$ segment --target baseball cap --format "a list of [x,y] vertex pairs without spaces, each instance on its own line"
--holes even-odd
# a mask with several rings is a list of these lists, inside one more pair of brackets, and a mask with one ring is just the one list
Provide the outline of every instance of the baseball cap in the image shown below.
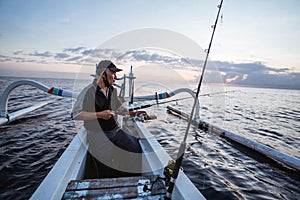
[[118,68],[109,60],[103,60],[101,61],[100,61],[96,67],[96,74],[99,75],[100,75],[100,74],[103,70],[108,69],[114,72],[118,72],[123,70]]

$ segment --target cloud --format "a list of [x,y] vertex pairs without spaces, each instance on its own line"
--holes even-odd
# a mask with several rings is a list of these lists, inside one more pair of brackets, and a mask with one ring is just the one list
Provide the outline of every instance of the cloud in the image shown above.
[[61,59],[68,58],[71,56],[69,54],[63,53],[55,53],[57,54],[53,57],[56,59]]
[[63,49],[63,52],[78,53],[80,53],[83,49],[84,51],[85,47],[77,47],[75,48],[67,48]]
[[243,81],[247,79],[248,78],[248,74],[244,74],[242,77],[242,79]]
[[237,75],[231,78],[226,78],[226,82],[227,84],[235,81],[239,78],[239,75]]
[[84,55],[88,55],[92,53],[93,51],[93,49],[89,49],[87,50],[86,50],[82,52],[80,52]]
[[92,49],[86,50],[83,52],[82,53],[83,55],[95,58],[102,59],[109,59],[114,58],[119,59],[121,55],[122,57],[122,52],[120,50],[109,48],[105,49]]
[[260,87],[283,88],[300,89],[300,73],[292,73],[289,68],[274,68],[266,66],[262,62],[246,63],[235,63],[223,62],[217,61],[219,62],[215,62],[218,69],[221,73],[222,78],[224,83]]
[[[170,53],[171,52],[165,52],[161,50],[153,49],[143,49],[139,50],[132,50],[122,53],[123,52],[118,52],[117,62],[122,63],[127,63],[131,62],[145,64],[145,63],[158,64],[166,65],[171,67],[174,69],[182,69],[183,67],[186,69],[192,69],[193,65],[192,61],[191,60],[187,58],[183,58],[178,55]],[[117,52],[115,52],[116,54],[117,56]]]
[[[168,65],[173,69],[187,70],[195,72],[195,81],[199,80],[200,73],[202,69],[204,61],[187,58],[183,58],[175,54],[154,49],[142,49],[123,52],[117,49],[107,48],[109,49],[91,49],[80,46],[79,47],[65,48],[60,52],[49,52],[51,51],[40,52],[36,51],[32,52],[26,52],[22,50],[18,50],[12,53],[12,56],[6,55],[0,55],[0,62],[33,63],[55,64],[80,65],[88,65],[92,66],[99,62],[102,59],[114,59],[117,64],[126,64],[130,63],[141,64],[141,65],[146,64]],[[285,67],[279,68],[274,68],[266,65],[260,62],[236,63],[217,61],[207,63],[207,67],[204,78],[206,82],[220,82],[232,84],[261,87],[287,88],[300,89],[300,73],[292,73],[290,69]]]
[[3,55],[0,55],[0,62],[7,62],[12,61],[11,57]]
[[17,55],[21,55],[25,53],[22,51],[16,51],[12,54]]
[[66,60],[67,61],[80,61],[82,58],[82,56],[74,56],[76,57],[72,57]]
[[225,72],[234,72],[242,74],[246,74],[255,72],[264,73],[285,73],[289,71],[291,69],[287,68],[274,68],[265,66],[262,62],[243,63],[234,63],[217,61],[215,63],[219,70]]
[[44,57],[52,57],[53,55],[48,51],[41,53],[40,53],[36,51],[34,53],[30,53],[28,54],[29,56]]

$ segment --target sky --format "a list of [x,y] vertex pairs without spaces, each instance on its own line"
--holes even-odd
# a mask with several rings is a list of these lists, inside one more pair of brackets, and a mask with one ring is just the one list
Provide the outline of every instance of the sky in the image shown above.
[[[185,1],[163,0],[48,0],[39,1],[35,0],[0,0],[0,75],[9,76],[72,77],[81,70],[84,58],[86,62],[88,53],[114,38],[135,30],[148,29],[159,29],[169,31],[184,36],[205,50],[208,46],[212,32],[211,26],[215,22],[219,0],[189,0]],[[220,18],[215,33],[209,58],[216,63],[225,83],[244,84],[264,84],[271,85],[275,82],[283,87],[300,88],[300,47],[300,11],[300,0],[224,0]],[[110,49],[110,55],[115,55],[114,50]],[[136,39],[143,37],[138,35]],[[170,60],[170,56],[166,57]]]

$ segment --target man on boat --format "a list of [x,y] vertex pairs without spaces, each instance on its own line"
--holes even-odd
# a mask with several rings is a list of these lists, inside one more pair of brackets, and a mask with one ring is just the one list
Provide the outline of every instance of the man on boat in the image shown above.
[[[87,138],[88,140],[90,157],[88,162],[90,161],[94,167],[97,173],[95,178],[106,177],[112,177],[121,176],[123,171],[133,171],[126,169],[137,166],[140,158],[141,148],[137,139],[137,138],[123,131],[119,126],[116,119],[116,112],[124,112],[124,108],[120,105],[122,104],[117,95],[117,91],[113,86],[117,77],[116,73],[123,70],[117,68],[110,60],[102,60],[96,67],[96,73],[94,81],[82,90],[78,97],[73,107],[72,114],[73,119],[78,120],[83,120],[85,129],[87,130]],[[87,178],[94,178],[91,172],[87,172]],[[119,169],[119,165],[123,165],[123,168]],[[128,164],[124,168],[124,164]]]

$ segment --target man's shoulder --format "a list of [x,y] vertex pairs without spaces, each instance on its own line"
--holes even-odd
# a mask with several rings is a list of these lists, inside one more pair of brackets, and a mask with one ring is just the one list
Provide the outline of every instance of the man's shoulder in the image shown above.
[[96,86],[92,83],[88,84],[83,90],[91,90],[95,91],[96,90]]
[[89,84],[83,88],[80,92],[79,96],[84,96],[89,93],[90,93],[94,94],[96,90],[96,89],[93,83],[91,83]]

